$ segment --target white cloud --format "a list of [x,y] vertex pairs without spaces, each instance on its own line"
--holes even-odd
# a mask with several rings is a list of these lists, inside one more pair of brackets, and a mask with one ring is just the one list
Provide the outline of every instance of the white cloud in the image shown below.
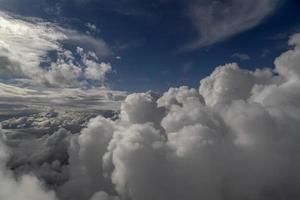
[[84,74],[87,79],[93,80],[97,80],[103,82],[104,82],[106,74],[112,71],[112,67],[110,63],[106,63],[102,62],[103,63],[98,63],[99,58],[98,58],[96,54],[92,52],[84,53],[83,49],[78,47],[77,48],[77,52],[81,55],[81,59],[82,63],[86,66]]
[[[182,103],[188,101],[192,101],[193,99],[197,99],[202,98],[195,88],[191,88],[191,89],[186,86],[182,86],[178,88],[170,88],[162,97],[158,99],[157,103],[159,107],[164,107],[169,108],[173,105],[178,104],[178,105],[182,105]],[[201,99],[201,102],[204,103],[204,99]]]
[[[131,124],[151,122],[155,123],[159,123],[161,119],[163,114],[163,110],[157,107],[156,101],[157,97],[156,97],[152,94],[149,91],[148,93],[144,93],[140,94],[136,93],[129,95],[122,104],[121,107],[121,119],[125,122],[127,122]],[[141,112],[142,109],[145,112]]]
[[[68,149],[68,171],[62,174],[70,174],[66,183],[55,188],[58,199],[87,200],[116,200],[120,199],[139,200],[180,200],[184,199],[195,200],[203,199],[218,200],[226,199],[237,200],[243,199],[256,200],[262,199],[273,200],[277,198],[300,199],[299,170],[300,158],[298,154],[300,139],[299,131],[300,127],[300,35],[296,34],[288,41],[292,48],[281,55],[275,60],[275,70],[267,69],[251,71],[242,69],[235,62],[217,67],[211,75],[201,80],[199,90],[183,86],[179,88],[171,88],[160,97],[150,92],[144,93],[135,93],[127,96],[120,108],[119,118],[114,120],[97,117],[93,119],[78,134],[71,134],[61,130],[43,140],[35,139],[34,143],[26,142],[27,146],[33,145],[24,152],[19,152],[19,158],[23,158],[22,153],[36,152],[35,161],[41,152],[49,155],[49,149],[59,149],[61,138],[68,138],[62,146]],[[63,89],[57,95],[57,89],[41,91],[0,84],[2,98],[24,98],[37,100],[45,98],[54,103],[63,102],[72,106],[94,103],[95,97],[97,103],[101,104],[103,100],[112,100],[126,94],[110,91],[100,91],[101,95],[95,93],[96,89],[89,91],[78,89]],[[54,193],[45,191],[36,178],[30,176],[29,181],[22,179],[16,179],[6,174],[0,179],[0,183],[8,187],[4,190],[0,189],[0,194],[19,195],[33,199],[55,199]],[[0,172],[7,172],[5,165],[8,160],[5,146],[0,143]],[[97,55],[78,48],[78,54],[83,58],[97,59]],[[72,60],[72,54],[63,51],[64,61]],[[50,165],[59,171],[59,163],[55,162]],[[7,196],[3,199],[18,199],[20,196]],[[39,153],[40,147],[43,143],[48,147]],[[11,139],[10,144],[16,146],[16,141]],[[17,177],[29,177],[21,174]],[[44,170],[50,167],[46,164]],[[40,127],[44,124],[41,120]]]
[[[5,77],[9,76],[13,78],[18,78],[20,77],[27,78],[53,86],[77,86],[83,84],[79,79],[86,74],[86,78],[96,80],[103,82],[106,74],[111,70],[111,65],[99,62],[98,56],[102,57],[110,54],[110,51],[106,44],[103,40],[82,34],[74,30],[65,29],[51,23],[41,21],[40,19],[26,19],[19,16],[9,15],[6,13],[0,12],[0,37],[0,50],[1,76]],[[75,59],[74,53],[63,48],[63,42],[71,43],[74,45],[79,45],[87,49],[87,52],[84,51],[80,54],[81,62]],[[49,52],[54,52],[58,55],[56,59],[49,56]],[[96,73],[91,76],[91,71]]]
[[291,44],[294,48],[284,53],[278,57],[275,61],[275,70],[280,76],[275,79],[272,84],[264,85],[256,85],[253,89],[252,94],[253,92],[252,100],[265,105],[270,105],[293,106],[299,106],[299,92],[300,72],[299,68],[300,58],[300,38],[299,33],[292,36],[289,41],[290,46]]
[[61,29],[61,31],[65,33],[68,37],[69,38],[65,41],[76,45],[92,51],[96,53],[99,57],[103,57],[111,55],[112,53],[108,45],[104,40],[100,38],[96,38],[89,35],[87,35],[80,33],[77,31],[66,29]]
[[[121,117],[114,122],[110,121],[108,127],[115,127],[105,130],[103,126],[103,119],[95,119],[81,134],[82,138],[89,135],[89,142],[74,146],[79,151],[90,148],[87,158],[91,158],[93,154],[102,156],[103,160],[96,163],[103,165],[102,172],[115,186],[114,192],[102,185],[94,194],[85,197],[95,199],[115,199],[117,195],[120,199],[143,200],[161,200],[170,199],[175,200],[188,199],[192,200],[205,199],[211,199],[215,200],[228,199],[238,200],[247,198],[252,200],[263,199],[273,199],[279,195],[289,198],[299,198],[299,167],[300,157],[294,154],[299,151],[300,106],[299,101],[300,94],[299,57],[299,35],[294,35],[289,42],[294,48],[284,53],[275,60],[276,67],[275,72],[269,69],[252,71],[240,69],[238,65],[234,63],[218,67],[211,75],[201,81],[200,94],[196,90],[186,87],[172,88],[158,99],[151,93],[132,94],[128,96],[121,106]],[[107,139],[104,135],[108,135],[111,139]]]
[[257,70],[253,72],[246,70],[240,69],[236,63],[226,64],[227,65],[217,67],[211,75],[201,80],[200,90],[199,88],[200,94],[205,98],[206,104],[210,105],[214,105],[220,103],[229,103],[235,99],[241,99],[245,100],[249,98],[251,94],[251,90],[255,84],[266,84],[266,82],[271,81],[273,75],[270,69],[261,70]]
[[96,25],[89,22],[86,24],[86,27],[90,29],[91,31],[96,32],[97,30],[97,29]]
[[200,39],[195,40],[183,47],[180,51],[188,51],[215,43],[226,39],[237,34],[245,31],[259,24],[269,15],[274,11],[278,2],[277,0],[232,0],[228,1],[198,0],[193,0],[188,2],[188,15],[190,16],[193,23],[199,34]]
[[1,49],[1,56],[8,59],[7,65],[3,66],[8,74],[11,74],[17,76],[24,76],[33,77],[38,75],[41,73],[42,69],[39,68],[39,64],[46,59],[47,52],[53,50],[59,49],[59,45],[58,41],[66,39],[65,35],[59,32],[56,32],[53,28],[44,23],[37,24],[33,23],[13,17],[1,12],[0,17],[1,24],[0,28],[1,42],[0,41]]
[[103,81],[107,72],[110,72],[112,69],[111,64],[104,63],[100,63],[100,66],[99,64],[94,62],[94,61],[89,60],[85,60],[85,65],[86,63],[87,67],[85,70],[85,75],[88,79],[95,80],[101,80]]
[[[71,144],[69,148],[69,152],[70,172],[70,177],[67,183],[63,186],[62,191],[63,199],[74,199],[78,200],[85,199],[89,199],[93,195],[94,195],[93,199],[99,199],[99,196],[105,196],[102,194],[93,194],[101,189],[105,189],[109,182],[110,181],[106,181],[102,167],[102,158],[106,151],[107,146],[113,135],[115,129],[114,124],[111,120],[102,117],[98,117],[91,120],[86,128],[82,130],[81,134],[74,136]],[[84,183],[85,187],[81,188]]]

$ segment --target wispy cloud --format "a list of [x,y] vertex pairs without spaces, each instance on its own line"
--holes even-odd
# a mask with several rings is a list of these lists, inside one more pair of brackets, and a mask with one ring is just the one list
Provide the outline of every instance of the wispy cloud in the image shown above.
[[272,52],[268,49],[263,49],[260,56],[263,57],[265,57],[271,53]]
[[251,58],[248,54],[240,53],[233,53],[235,54],[231,55],[231,58],[241,60],[241,61],[250,60]]
[[274,11],[278,4],[278,0],[234,0],[226,1],[204,0],[193,0],[188,2],[188,13],[195,27],[199,33],[199,38],[197,38],[180,49],[180,51],[190,51],[202,47],[207,46],[226,39],[237,34],[245,31],[259,24],[269,15]]
[[184,74],[188,73],[192,68],[193,64],[193,62],[187,62],[183,64],[182,70]]

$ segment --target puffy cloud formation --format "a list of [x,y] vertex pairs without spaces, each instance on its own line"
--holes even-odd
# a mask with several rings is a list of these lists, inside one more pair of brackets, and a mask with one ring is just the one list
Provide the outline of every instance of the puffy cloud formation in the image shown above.
[[[53,132],[33,139],[25,135],[22,129],[18,133],[5,132],[6,139],[0,143],[0,196],[6,195],[4,199],[20,199],[18,195],[32,199],[47,199],[74,200],[164,200],[168,199],[177,200],[187,199],[192,200],[206,199],[213,200],[237,200],[244,199],[255,200],[300,199],[300,156],[298,155],[300,138],[300,73],[299,69],[300,57],[300,37],[297,33],[288,41],[293,48],[285,52],[275,60],[275,70],[267,69],[251,71],[241,69],[236,62],[217,67],[211,75],[201,80],[199,90],[187,87],[171,88],[160,97],[151,92],[129,94],[121,104],[119,118],[100,116],[92,119],[86,124],[87,118],[73,122],[83,124],[84,128],[76,131],[67,131],[69,126],[62,126]],[[45,128],[60,118],[37,115],[36,119],[22,117],[7,121],[6,126],[28,124],[37,128]],[[45,181],[44,182],[57,193],[46,191],[39,180],[27,172],[30,172]],[[12,95],[31,94],[32,90],[18,90]],[[65,123],[69,124],[69,118],[75,118],[76,114],[69,117],[62,117]],[[7,89],[2,93],[10,93],[13,88],[0,85]],[[13,159],[7,159],[8,145]],[[117,98],[107,94],[108,99]],[[16,187],[20,193],[13,192]]]
[[254,85],[258,85],[267,83],[273,81],[273,75],[272,71],[268,69],[262,70],[251,71],[240,69],[236,63],[226,64],[227,65],[217,67],[212,74],[208,77],[201,80],[200,90],[199,88],[200,93],[205,99],[207,105],[212,105],[220,103],[229,103],[234,100],[239,99],[247,100],[251,95],[251,91]]
[[107,63],[101,63],[99,66],[99,63],[95,62],[95,59],[98,60],[98,57],[93,52],[89,52],[89,54],[85,54],[82,48],[78,47],[77,48],[77,52],[81,55],[82,59],[82,63],[86,66],[85,71],[85,77],[89,79],[94,80],[104,81],[106,73],[110,72],[112,69],[111,64]]
[[[69,148],[70,176],[69,180],[62,188],[61,192],[64,199],[86,199],[94,195],[93,199],[103,198],[104,194],[93,194],[102,188],[105,189],[109,189],[110,182],[106,181],[104,176],[104,172],[102,168],[102,158],[111,139],[115,128],[113,122],[110,120],[102,117],[98,117],[91,120],[86,128],[82,130],[80,135],[75,135],[72,140]],[[84,188],[81,186],[84,185]]]
[[[123,122],[131,124],[140,123],[153,122],[159,123],[163,115],[162,116],[163,113],[161,109],[156,107],[158,106],[157,105],[155,101],[158,98],[154,95],[156,94],[151,94],[151,92],[147,92],[149,93],[139,94],[135,93],[128,96],[122,104],[121,107],[121,118]],[[141,112],[141,110],[145,111],[146,112]]]
[[42,200],[40,199],[49,200],[57,200],[55,193],[52,191],[46,191],[43,186],[41,182],[35,177],[31,175],[23,175],[17,179],[14,176],[10,170],[6,166],[10,153],[9,148],[4,144],[3,139],[1,131],[0,140],[0,199],[21,200]]
[[[83,80],[88,79],[99,81],[103,83],[106,74],[111,71],[111,65],[99,61],[99,56],[103,57],[109,55],[110,51],[106,43],[102,40],[88,35],[84,35],[74,30],[65,29],[55,24],[49,22],[45,22],[39,19],[29,19],[0,12],[0,37],[0,62],[1,66],[0,73],[2,77],[25,78],[29,79],[49,85],[58,87],[65,86],[78,86],[87,83]],[[80,51],[75,52],[64,48],[64,43],[69,43],[76,46],[81,46],[92,51],[87,51],[79,47]]]
[[188,3],[189,11],[189,15],[195,27],[198,31],[200,35],[200,39],[192,42],[181,49],[183,51],[189,51],[194,49],[212,44],[223,40],[236,34],[240,33],[249,29],[257,25],[262,22],[262,20],[274,11],[279,1],[277,0],[230,0],[226,1],[216,0],[193,0]]
[[176,200],[186,199],[195,200],[202,199],[221,200],[230,199],[234,200],[245,199],[255,200],[262,199],[296,199],[300,198],[299,188],[300,168],[299,146],[300,110],[299,106],[300,88],[300,81],[299,64],[300,52],[299,35],[294,35],[289,41],[294,48],[280,55],[275,62],[276,67],[274,71],[270,69],[251,71],[244,70],[234,63],[218,67],[210,76],[202,80],[199,91],[187,87],[171,88],[159,98],[151,92],[129,95],[122,104],[120,118],[114,121],[99,117],[90,121],[89,125],[78,135],[74,135],[74,139],[69,148],[70,156],[71,178],[63,188],[62,199],[87,199],[96,200],[100,199],[161,200],[169,199]]

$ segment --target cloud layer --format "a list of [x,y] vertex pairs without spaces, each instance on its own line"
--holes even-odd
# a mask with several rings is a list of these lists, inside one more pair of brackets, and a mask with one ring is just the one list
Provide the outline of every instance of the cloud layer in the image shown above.
[[0,109],[11,106],[16,106],[16,105],[28,107],[30,109],[35,108],[44,110],[48,108],[59,108],[63,110],[87,110],[119,110],[121,103],[125,98],[127,96],[127,92],[117,91],[113,91],[107,88],[72,88],[46,88],[42,86],[37,89],[35,84],[33,87],[22,87],[0,83]]
[[[171,88],[160,97],[150,92],[129,94],[121,106],[119,117],[115,120],[99,116],[90,120],[83,129],[72,134],[63,128],[36,140],[32,143],[32,148],[42,144],[48,147],[46,151],[37,151],[33,149],[33,160],[39,160],[43,167],[38,166],[31,171],[35,174],[48,174],[47,181],[54,177],[65,177],[60,184],[49,184],[56,193],[57,198],[63,200],[116,200],[120,199],[137,200],[180,200],[184,199],[195,200],[203,199],[218,200],[235,200],[246,199],[253,200],[300,199],[299,151],[300,105],[300,34],[296,34],[288,41],[292,48],[279,56],[275,61],[275,70],[267,69],[251,71],[241,69],[237,63],[231,63],[217,67],[211,75],[201,80],[199,90],[187,87]],[[33,190],[29,199],[38,199],[42,195],[51,200],[55,198],[54,193],[45,191],[34,177],[31,185],[24,192]],[[9,146],[27,147],[31,144],[21,140],[19,146],[15,139],[5,137],[0,147]],[[3,159],[1,171],[6,172],[10,163],[3,148],[0,152]],[[17,184],[10,187],[19,187],[23,185],[23,179],[15,179],[10,176],[4,184],[12,182]],[[32,167],[20,167],[16,176],[23,177]],[[0,189],[0,197],[7,192]],[[63,159],[58,155],[67,155]],[[15,153],[19,158],[24,156]],[[28,163],[26,155],[24,163]],[[29,156],[31,151],[27,150]]]

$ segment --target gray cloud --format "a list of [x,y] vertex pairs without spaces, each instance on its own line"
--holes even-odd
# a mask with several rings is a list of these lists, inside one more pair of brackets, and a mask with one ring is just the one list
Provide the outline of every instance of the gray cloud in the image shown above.
[[235,54],[231,55],[231,58],[236,59],[243,61],[251,59],[251,58],[248,54],[240,53],[234,53]]
[[54,192],[45,190],[42,183],[35,177],[31,175],[24,175],[15,180],[15,178],[10,170],[6,168],[6,164],[9,158],[10,154],[10,149],[5,145],[2,133],[0,129],[0,186],[1,184],[0,193],[0,199],[22,200],[38,200],[42,199],[49,200],[57,200],[56,196]]

